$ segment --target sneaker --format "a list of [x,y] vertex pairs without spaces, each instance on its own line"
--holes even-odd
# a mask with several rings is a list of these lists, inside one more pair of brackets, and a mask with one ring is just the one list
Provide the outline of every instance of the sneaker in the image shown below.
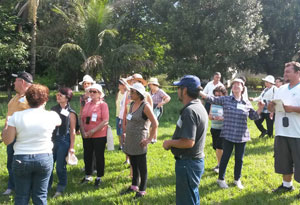
[[157,142],[157,139],[152,139],[151,142],[151,144],[153,144]]
[[260,138],[266,137],[265,136],[267,133],[266,129],[264,132],[263,131],[259,137]]
[[137,192],[133,199],[136,199],[141,198],[145,196],[145,194],[140,193],[142,192]]
[[96,189],[97,188],[100,186],[100,185],[102,181],[101,178],[96,178],[95,181],[94,185]]
[[234,183],[239,189],[244,189],[244,187],[241,182],[240,180],[235,180]]
[[218,179],[217,181],[217,185],[218,184],[220,188],[225,189],[229,188],[228,187],[228,186],[225,181],[226,180],[222,180]]
[[8,189],[10,188],[6,189],[6,191],[1,194],[3,195],[11,195],[12,193],[12,189]]
[[123,149],[122,146],[121,147],[120,145],[118,150],[122,150]]
[[125,195],[136,191],[130,188],[132,187],[127,187],[129,188],[125,190],[120,192],[120,195]]
[[219,166],[217,164],[217,166],[213,168],[213,170],[215,173],[219,173]]
[[126,160],[122,163],[125,165],[129,164],[131,163],[127,160]]
[[272,190],[272,192],[276,193],[277,191],[277,193],[282,192],[289,192],[294,190],[295,189],[294,186],[286,187],[282,185],[284,184],[282,184],[277,188]]
[[81,181],[80,183],[83,184],[85,184],[91,181],[92,181],[92,177],[87,177],[89,178],[84,177]]
[[53,197],[54,198],[56,198],[62,195],[62,192],[57,192],[59,191],[55,192],[55,193]]

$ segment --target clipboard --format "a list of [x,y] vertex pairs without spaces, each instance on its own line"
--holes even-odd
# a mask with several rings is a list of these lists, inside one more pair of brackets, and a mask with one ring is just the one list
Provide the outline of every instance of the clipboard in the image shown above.
[[275,110],[278,112],[285,112],[283,101],[280,99],[276,99],[271,101],[274,103],[275,103]]

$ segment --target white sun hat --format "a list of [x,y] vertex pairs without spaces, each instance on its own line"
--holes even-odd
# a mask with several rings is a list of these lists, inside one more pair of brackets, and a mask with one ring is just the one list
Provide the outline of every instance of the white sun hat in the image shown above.
[[142,83],[136,82],[138,83],[135,83],[131,86],[128,88],[136,90],[138,92],[145,97],[146,91],[145,92],[145,88]]
[[274,76],[270,75],[269,75],[264,78],[262,78],[262,80],[268,82],[272,84],[275,84],[275,80]]
[[234,78],[236,79],[232,80],[231,85],[236,82],[238,82],[242,84],[244,86],[245,83],[242,79],[238,78]]
[[92,84],[94,85],[87,87],[89,88],[85,89],[89,91],[90,89],[94,89],[98,90],[101,94],[101,98],[103,98],[105,95],[105,93],[104,93],[101,85],[94,83],[96,84]]
[[95,82],[91,76],[90,75],[86,75],[82,78],[84,79],[80,82],[79,81],[79,85],[81,85],[85,82],[89,82],[93,84],[95,83]]

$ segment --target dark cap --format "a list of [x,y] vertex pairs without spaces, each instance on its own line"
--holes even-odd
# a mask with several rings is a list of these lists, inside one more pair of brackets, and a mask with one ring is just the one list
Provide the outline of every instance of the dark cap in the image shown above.
[[13,77],[20,78],[24,80],[28,83],[33,83],[33,78],[31,74],[24,71],[20,71],[22,72],[18,72],[17,74],[12,74]]
[[187,89],[195,90],[199,88],[201,89],[201,84],[200,80],[197,76],[193,75],[185,75],[180,81],[176,81],[172,84],[176,86],[181,86],[189,88]]

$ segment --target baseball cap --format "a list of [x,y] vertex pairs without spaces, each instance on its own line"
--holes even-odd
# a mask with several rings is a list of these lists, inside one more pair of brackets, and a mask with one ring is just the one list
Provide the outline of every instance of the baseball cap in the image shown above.
[[180,86],[187,87],[189,89],[194,90],[198,89],[200,86],[200,89],[202,89],[200,80],[197,76],[193,75],[184,75],[186,76],[182,77],[180,81],[176,81],[172,84],[176,86]]
[[24,80],[28,83],[33,83],[33,78],[31,74],[24,71],[20,71],[22,72],[18,72],[17,74],[12,74],[13,77],[20,78]]

